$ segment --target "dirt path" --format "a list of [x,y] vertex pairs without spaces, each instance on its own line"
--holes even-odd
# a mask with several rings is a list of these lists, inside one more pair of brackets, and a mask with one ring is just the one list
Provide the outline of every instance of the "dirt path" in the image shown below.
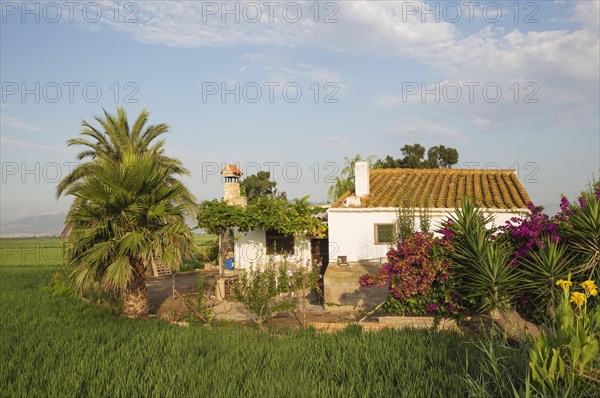
[[[172,295],[172,280],[173,276],[167,275],[148,279],[147,278],[146,283],[148,290],[150,305],[150,314],[156,314],[165,301],[170,300]],[[175,289],[182,295],[196,292],[198,284],[198,276],[199,272],[184,272],[175,274]],[[209,293],[211,289],[214,290],[214,285],[219,271],[207,270],[200,271],[204,277],[205,287],[205,292]]]
[[[146,279],[150,304],[150,314],[167,319],[184,320],[188,311],[182,300],[177,296],[174,302],[175,308],[173,312],[172,290],[173,276],[168,275]],[[205,304],[212,308],[213,315],[218,319],[243,323],[250,323],[254,316],[245,309],[241,303],[230,301],[205,300]],[[358,320],[358,311],[328,310],[312,301],[307,304],[306,322],[333,322],[333,323],[354,321]],[[193,295],[187,299],[195,302],[195,293],[197,289],[199,272],[175,273],[175,289],[182,295]],[[282,313],[268,321],[268,325],[275,325],[279,327],[289,327],[296,328],[301,326],[304,321],[301,303],[295,312]],[[217,270],[201,271],[204,281],[204,290],[207,297],[214,295],[216,282],[219,276]]]

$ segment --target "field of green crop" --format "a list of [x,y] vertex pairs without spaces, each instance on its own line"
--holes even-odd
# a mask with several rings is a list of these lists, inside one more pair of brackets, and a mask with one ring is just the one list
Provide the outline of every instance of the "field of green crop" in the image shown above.
[[[53,295],[41,289],[57,269],[57,260],[48,255],[33,256],[33,248],[46,251],[58,243],[52,240],[1,240],[0,291],[0,396],[18,397],[47,396],[245,396],[344,396],[461,397],[465,395],[463,379],[467,354],[472,372],[477,372],[480,352],[460,336],[426,331],[385,331],[377,333],[363,333],[355,328],[331,335],[317,333],[313,330],[264,332],[256,329],[233,326],[218,326],[208,329],[198,324],[183,328],[157,320],[126,319],[115,314],[111,309],[88,304],[76,299]],[[15,245],[31,251],[27,256],[14,252]]]
[[59,238],[22,238],[14,239],[0,239],[0,266],[42,265],[62,265],[63,245]]

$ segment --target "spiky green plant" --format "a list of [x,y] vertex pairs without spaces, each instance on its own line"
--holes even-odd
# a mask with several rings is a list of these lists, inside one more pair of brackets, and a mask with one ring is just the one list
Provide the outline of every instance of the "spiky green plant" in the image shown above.
[[491,311],[497,309],[506,309],[510,304],[511,300],[520,288],[517,274],[510,264],[509,251],[505,245],[491,238],[496,229],[486,227],[494,220],[491,216],[487,215],[481,210],[475,208],[474,204],[470,198],[464,197],[461,203],[461,207],[455,209],[455,214],[451,216],[452,222],[452,228],[455,235],[453,242],[454,248],[451,256],[456,266],[456,276],[460,282],[461,290],[465,296],[477,302],[480,309],[484,311]]
[[529,252],[527,256],[522,258],[519,268],[522,276],[522,286],[528,293],[532,294],[536,303],[540,303],[544,310],[552,314],[560,301],[562,295],[562,291],[555,283],[570,271],[573,257],[569,255],[565,246],[549,239],[547,239],[544,245],[540,248]]
[[600,197],[596,194],[592,192],[583,192],[581,197],[580,206],[571,206],[570,211],[570,215],[566,223],[562,226],[561,230],[562,234],[566,239],[570,249],[584,257],[585,261],[577,268],[576,273],[581,274],[586,278],[592,279],[596,279],[600,278],[600,273],[597,268],[600,263]]

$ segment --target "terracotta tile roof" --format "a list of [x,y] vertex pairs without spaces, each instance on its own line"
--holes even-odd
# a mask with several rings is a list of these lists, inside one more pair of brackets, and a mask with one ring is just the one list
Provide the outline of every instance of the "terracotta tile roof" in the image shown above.
[[225,173],[229,174],[230,173],[237,176],[241,176],[242,174],[241,170],[240,170],[233,164],[228,164],[221,172],[221,174],[225,174]]
[[370,194],[362,198],[359,206],[350,205],[346,206],[345,202],[346,198],[355,196],[353,192],[347,192],[333,204],[331,208],[350,207],[370,208],[381,207],[397,207],[400,203],[406,206],[438,208],[453,208],[459,206],[462,196],[468,196],[473,198],[477,207],[483,208],[506,209],[524,209],[531,200],[518,179],[514,170],[482,170],[460,169],[370,169]]

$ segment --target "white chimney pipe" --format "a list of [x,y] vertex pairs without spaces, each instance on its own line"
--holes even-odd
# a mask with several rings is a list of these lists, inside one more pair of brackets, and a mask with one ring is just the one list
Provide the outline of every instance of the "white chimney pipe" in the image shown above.
[[368,162],[363,161],[355,162],[355,193],[357,197],[362,198],[370,193],[369,174],[369,166]]

